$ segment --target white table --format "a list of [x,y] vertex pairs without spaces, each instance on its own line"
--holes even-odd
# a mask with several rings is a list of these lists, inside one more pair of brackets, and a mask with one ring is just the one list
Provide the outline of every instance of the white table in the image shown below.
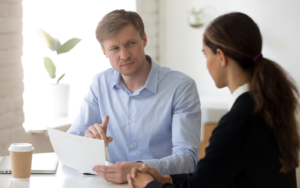
[[120,184],[120,185],[107,182],[104,179],[97,175],[82,175],[77,171],[73,169],[63,165],[59,163],[56,174],[31,174],[29,181],[19,181],[13,180],[11,174],[0,174],[0,188],[58,188],[114,188],[129,188],[129,184]]

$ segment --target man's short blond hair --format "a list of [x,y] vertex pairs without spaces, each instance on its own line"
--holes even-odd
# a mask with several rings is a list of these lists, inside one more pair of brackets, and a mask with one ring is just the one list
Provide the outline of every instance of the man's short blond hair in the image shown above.
[[132,24],[137,30],[140,34],[141,38],[143,38],[145,33],[144,29],[144,25],[142,20],[140,16],[136,12],[130,11],[126,11],[123,9],[119,9],[121,10],[115,10],[108,13],[104,16],[98,24],[95,32],[97,40],[98,40],[102,47],[103,41],[109,38],[110,38],[123,28],[129,24]]

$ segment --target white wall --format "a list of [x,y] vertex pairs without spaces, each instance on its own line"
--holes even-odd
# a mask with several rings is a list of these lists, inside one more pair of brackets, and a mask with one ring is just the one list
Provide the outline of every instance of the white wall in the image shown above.
[[[234,11],[244,12],[254,19],[260,28],[264,39],[263,50],[263,55],[268,58],[274,60],[284,67],[292,76],[297,81],[298,87],[300,83],[300,73],[299,75],[300,66],[298,54],[300,39],[299,35],[300,31],[300,26],[299,22],[300,14],[300,0],[294,0],[225,0],[160,0],[160,64],[185,73],[191,76],[197,83],[198,89],[200,96],[208,95],[227,96],[230,94],[228,89],[217,89],[214,84],[206,68],[205,59],[201,52],[202,46],[202,35],[204,31],[204,27],[213,19],[222,14]],[[208,7],[204,21],[206,25],[200,29],[195,29],[190,27],[187,22],[188,12],[193,7],[198,8]]]

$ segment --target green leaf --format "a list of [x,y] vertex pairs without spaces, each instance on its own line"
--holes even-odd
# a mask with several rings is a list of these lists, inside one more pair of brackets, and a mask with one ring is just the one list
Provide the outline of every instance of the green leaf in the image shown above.
[[56,84],[58,84],[61,79],[65,76],[65,73],[58,78],[60,79],[58,79]]
[[65,53],[69,51],[77,45],[77,44],[82,40],[77,38],[73,38],[69,40],[62,45],[61,45],[59,49],[58,47],[57,54]]
[[43,30],[41,28],[40,30],[39,28],[38,33],[42,39],[46,42],[48,47],[53,51],[54,51],[55,47],[54,48],[56,41],[55,43],[55,39],[49,34]]
[[55,74],[56,72],[56,67],[52,60],[48,57],[44,57],[44,65],[45,67],[48,72],[49,76],[53,79],[57,76]]

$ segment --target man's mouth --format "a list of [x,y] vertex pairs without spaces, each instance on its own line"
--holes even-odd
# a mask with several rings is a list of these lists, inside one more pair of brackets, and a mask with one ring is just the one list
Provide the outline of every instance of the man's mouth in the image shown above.
[[134,63],[135,62],[128,62],[121,65],[122,66],[128,66]]

